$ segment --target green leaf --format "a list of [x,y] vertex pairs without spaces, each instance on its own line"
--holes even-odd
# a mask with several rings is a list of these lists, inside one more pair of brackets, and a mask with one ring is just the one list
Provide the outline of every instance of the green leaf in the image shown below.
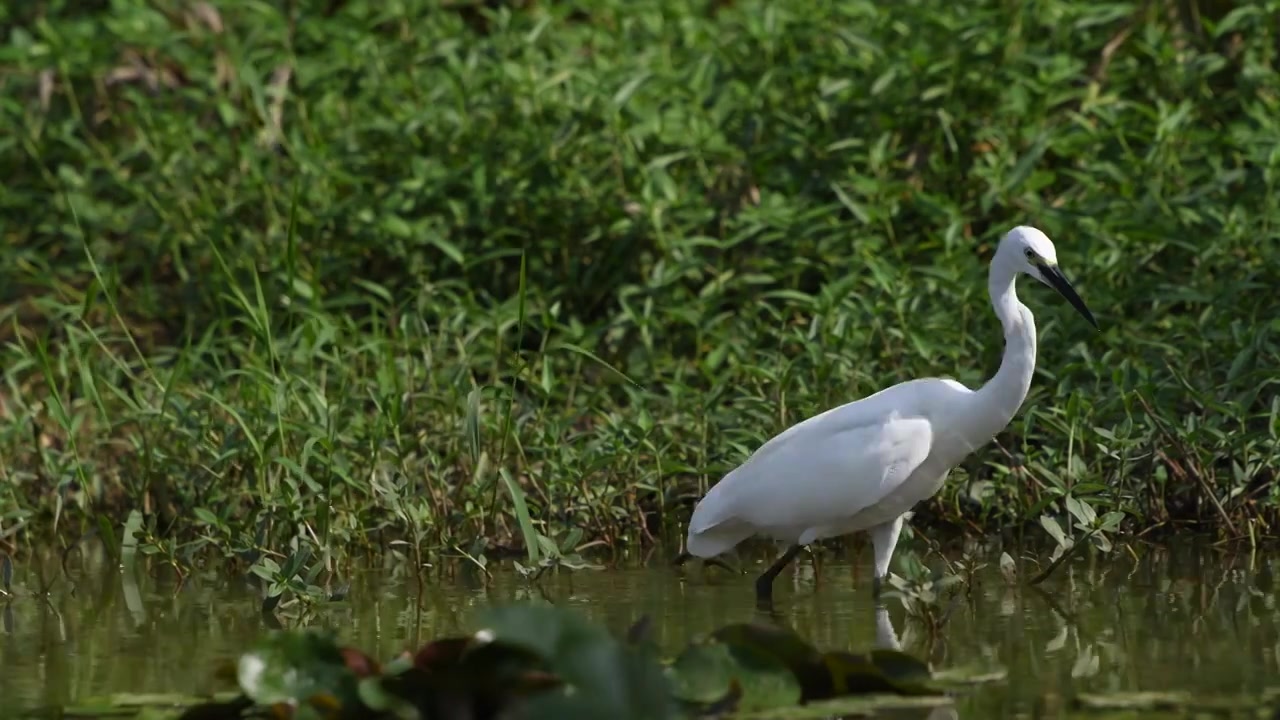
[[221,526],[221,521],[208,509],[201,507],[196,507],[192,511],[197,520],[205,524],[216,528]]
[[387,700],[389,695],[418,707],[464,707],[482,704],[491,707],[505,707],[518,698],[524,698],[561,686],[561,679],[546,671],[546,660],[527,648],[482,637],[443,637],[422,647],[407,665],[401,660],[384,667],[382,679],[376,688],[361,687],[362,697],[367,697],[366,704],[395,705]]
[[399,238],[406,239],[413,237],[414,231],[410,224],[398,215],[389,214],[383,217],[382,226],[389,233]]
[[[822,655],[809,643],[789,629],[780,625],[760,623],[738,623],[723,627],[711,634],[714,640],[731,646],[738,657],[769,657],[787,667],[799,683],[804,701],[830,695],[832,682],[822,663]],[[744,690],[751,690],[744,685]]]
[[131,510],[123,526],[121,541],[121,562],[125,568],[132,569],[135,565],[139,542],[137,534],[142,529],[142,515],[137,509]]
[[[835,698],[788,709],[781,713],[774,709],[738,713],[733,716],[734,720],[828,720],[832,718],[923,718],[936,716],[926,711],[932,708],[940,708],[953,705],[955,701],[945,696],[926,696],[906,697],[891,695],[871,695],[862,697],[856,696]],[[954,713],[940,713],[936,717],[955,717]]]
[[842,651],[824,653],[822,661],[832,681],[832,691],[827,697],[862,694],[889,693],[905,695],[920,695],[939,694],[939,691],[930,687],[931,673],[926,663],[899,651],[881,648],[866,654],[858,654]]
[[560,349],[567,350],[581,355],[608,369],[636,388],[641,390],[645,390],[641,385],[617,368],[588,350],[572,343],[560,341],[554,344],[551,349]]
[[557,558],[560,554],[559,549],[555,542],[541,533],[537,533],[537,541],[542,557],[551,558]]
[[289,580],[293,578],[299,574],[311,557],[311,549],[306,545],[301,545],[287,560],[282,569],[282,579]]
[[503,467],[499,471],[499,475],[511,499],[515,516],[520,527],[530,565],[536,566],[541,559],[540,544],[541,535],[534,529],[525,499],[525,495],[522,488],[517,484],[507,468]]
[[255,648],[241,656],[237,668],[237,680],[244,694],[262,706],[279,703],[302,704],[317,699],[332,698],[343,704],[355,701],[359,697],[356,677],[347,666],[342,653],[331,634],[308,630],[274,632],[261,639]]
[[465,266],[465,256],[459,247],[438,232],[434,231],[427,234],[426,238],[428,242],[460,266]]
[[360,678],[357,690],[359,699],[365,706],[374,711],[387,713],[398,720],[418,720],[420,715],[412,703],[387,689],[384,678],[379,676]]
[[480,462],[481,447],[480,400],[480,388],[474,388],[467,393],[464,420],[464,426],[469,448],[471,452],[471,462],[478,466]]
[[526,649],[545,659],[548,669],[572,688],[573,699],[566,698],[564,688],[541,694],[529,703],[529,712],[544,718],[546,713],[572,706],[593,709],[593,716],[620,718],[670,718],[675,709],[669,683],[656,659],[639,648],[623,644],[602,628],[588,622],[574,612],[556,606],[532,605],[497,606],[483,613],[478,638]]
[[1041,525],[1053,538],[1059,547],[1065,547],[1069,545],[1069,541],[1067,537],[1056,520],[1052,517],[1048,515],[1041,515],[1039,520]]
[[612,99],[614,105],[620,108],[625,105],[639,88],[652,74],[646,71],[633,78],[623,85],[614,95]]
[[1064,499],[1067,510],[1087,529],[1091,529],[1096,519],[1096,514],[1091,505],[1073,496],[1068,495]]
[[569,553],[576,549],[581,542],[583,537],[583,530],[579,527],[574,527],[569,532],[565,539],[561,541],[559,549],[562,554]]
[[1103,516],[1100,526],[1101,530],[1105,532],[1110,532],[1116,530],[1126,515],[1121,511],[1110,511]]
[[715,641],[688,646],[676,659],[669,669],[676,697],[689,703],[709,705],[721,701],[735,681],[743,690],[737,706],[746,710],[789,707],[799,703],[803,694],[799,681],[783,661],[771,655],[748,648]]

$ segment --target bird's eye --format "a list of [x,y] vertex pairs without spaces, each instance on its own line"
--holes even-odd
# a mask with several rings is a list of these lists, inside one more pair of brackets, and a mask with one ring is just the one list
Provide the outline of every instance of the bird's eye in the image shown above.
[[1026,258],[1030,261],[1034,261],[1037,257],[1036,252],[1030,248],[1026,248],[1024,251]]

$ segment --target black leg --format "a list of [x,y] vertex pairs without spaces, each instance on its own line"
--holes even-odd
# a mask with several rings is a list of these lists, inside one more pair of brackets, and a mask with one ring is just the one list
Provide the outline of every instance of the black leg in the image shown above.
[[800,553],[804,546],[798,545],[792,545],[757,579],[756,585],[757,607],[762,608],[772,608],[772,584],[781,571]]
[[673,565],[678,567],[682,565],[693,557],[690,553],[686,552],[680,552],[673,561]]

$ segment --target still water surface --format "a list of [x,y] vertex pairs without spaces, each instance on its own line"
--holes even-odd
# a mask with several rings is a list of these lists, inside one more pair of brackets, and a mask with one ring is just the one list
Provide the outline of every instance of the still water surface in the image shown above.
[[[1008,585],[993,556],[967,599],[955,605],[939,635],[932,635],[893,598],[879,614],[869,593],[870,564],[825,560],[818,574],[807,561],[780,577],[774,592],[781,619],[820,648],[856,650],[889,643],[930,660],[936,669],[1005,670],[1008,678],[963,697],[940,718],[1060,717],[1066,699],[1079,692],[1188,690],[1208,694],[1256,693],[1280,685],[1280,614],[1275,595],[1275,557],[1187,548],[1111,555],[1069,563],[1037,590]],[[200,575],[183,584],[141,575],[134,582],[92,552],[64,578],[56,558],[15,564],[13,595],[4,606],[0,651],[0,717],[20,708],[48,707],[115,692],[204,692],[217,688],[211,670],[246,647],[269,626],[258,613],[258,592],[241,578]],[[761,619],[753,600],[753,578],[691,567],[681,573],[656,560],[605,571],[564,572],[542,579],[546,598],[573,606],[619,632],[644,614],[651,616],[654,636],[672,653],[694,636],[731,622]],[[418,582],[395,570],[371,569],[354,577],[348,601],[327,606],[306,621],[335,629],[343,641],[384,659],[434,636],[474,629],[469,623],[479,608],[536,594],[514,571],[495,568],[489,584],[465,572],[429,581],[418,604]],[[47,603],[35,595],[42,577],[49,586]]]

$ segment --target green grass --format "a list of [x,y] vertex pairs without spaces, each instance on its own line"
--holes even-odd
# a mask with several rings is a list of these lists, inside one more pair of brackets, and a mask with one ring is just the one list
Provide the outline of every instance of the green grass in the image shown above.
[[537,563],[573,529],[616,550],[649,541],[686,517],[693,499],[772,434],[812,413],[918,375],[951,375],[972,387],[996,370],[1002,339],[986,299],[985,266],[1002,231],[1029,221],[1056,239],[1062,264],[1103,325],[1097,334],[1049,291],[1022,283],[1040,329],[1039,371],[1022,414],[917,514],[916,525],[986,530],[1029,525],[1071,496],[1126,514],[1124,532],[1200,530],[1263,541],[1280,518],[1280,299],[1280,59],[1279,2],[1195,3],[1038,2],[646,2],[550,3],[474,13],[414,0],[281,4],[227,0],[214,18],[169,2],[47,3],[0,11],[1,318],[4,370],[0,427],[0,534],[10,546],[99,534],[116,546],[133,510],[139,550],[184,568],[206,555],[274,555],[289,575],[314,554],[338,561],[402,540],[421,558],[511,548]]

